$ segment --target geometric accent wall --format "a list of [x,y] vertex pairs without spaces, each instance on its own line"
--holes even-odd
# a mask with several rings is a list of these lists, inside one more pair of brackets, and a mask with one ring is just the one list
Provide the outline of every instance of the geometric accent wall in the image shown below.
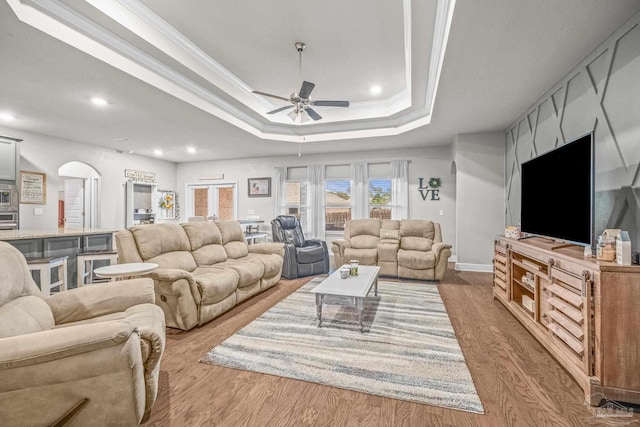
[[[541,98],[524,114],[505,131],[506,159],[505,205],[506,224],[515,225],[520,224],[520,171],[521,163],[592,131],[595,137],[595,232],[597,237],[606,228],[621,228],[630,232],[633,251],[638,253],[640,245],[640,14],[636,14],[606,41]],[[549,186],[552,191],[553,183],[543,184]]]

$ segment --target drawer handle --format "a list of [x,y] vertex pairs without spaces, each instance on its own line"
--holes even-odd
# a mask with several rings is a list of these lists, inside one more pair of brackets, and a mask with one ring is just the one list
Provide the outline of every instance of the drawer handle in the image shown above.
[[553,258],[549,258],[547,262],[548,272],[548,279],[551,280],[551,272],[552,268],[555,264],[555,260]]

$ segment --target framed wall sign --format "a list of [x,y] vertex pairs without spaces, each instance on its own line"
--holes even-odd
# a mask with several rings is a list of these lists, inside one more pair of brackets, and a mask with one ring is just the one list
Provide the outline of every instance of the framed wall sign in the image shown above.
[[248,197],[271,197],[271,177],[266,177],[264,178],[248,178]]
[[28,171],[20,171],[20,203],[29,204],[46,204],[46,174],[44,173]]

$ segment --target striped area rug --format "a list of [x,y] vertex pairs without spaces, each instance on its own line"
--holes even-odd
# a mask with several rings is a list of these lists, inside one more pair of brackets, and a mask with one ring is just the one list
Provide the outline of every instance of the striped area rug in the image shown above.
[[277,304],[247,326],[207,353],[200,362],[292,378],[387,397],[478,413],[484,412],[463,355],[436,286],[427,284],[378,281],[378,297],[373,297],[373,290],[365,302],[364,333],[359,332],[357,311],[348,301],[335,298],[323,307],[323,327],[317,328],[315,297],[309,290],[316,286],[323,278],[316,278]]

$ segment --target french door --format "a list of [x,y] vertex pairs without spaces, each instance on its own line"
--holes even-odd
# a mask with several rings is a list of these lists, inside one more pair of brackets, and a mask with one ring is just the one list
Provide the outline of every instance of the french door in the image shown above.
[[216,184],[187,184],[187,193],[189,198],[187,201],[188,206],[187,217],[202,217],[206,218],[215,217],[221,220],[234,220],[237,216],[237,187],[236,183],[220,183]]

